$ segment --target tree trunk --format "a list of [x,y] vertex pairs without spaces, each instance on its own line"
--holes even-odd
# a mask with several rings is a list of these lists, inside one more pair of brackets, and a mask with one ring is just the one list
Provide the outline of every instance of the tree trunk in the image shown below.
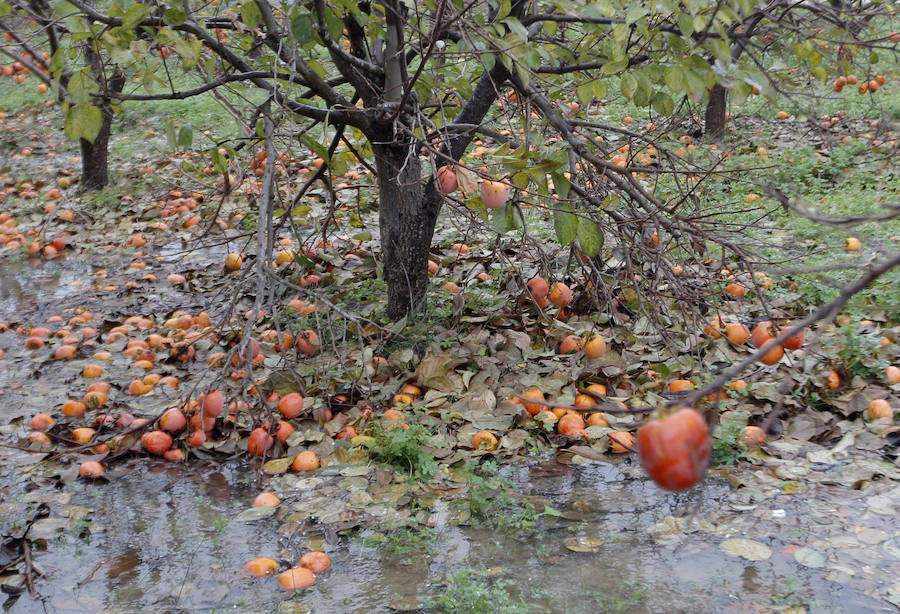
[[709,100],[706,108],[705,121],[705,132],[708,141],[718,141],[722,139],[725,133],[726,111],[726,89],[721,85],[717,83],[711,88],[709,95]]
[[[384,277],[388,294],[387,315],[394,322],[408,314],[414,314],[423,307],[429,282],[427,268],[428,256],[443,198],[438,190],[434,177],[423,177],[419,153],[414,143],[394,129],[394,120],[382,123],[374,122],[372,134],[367,135],[373,145],[379,190],[379,221]],[[458,161],[475,134],[468,126],[480,124],[497,96],[497,88],[506,81],[508,74],[502,63],[497,62],[493,69],[482,75],[468,100],[453,123],[468,127],[460,132],[450,132],[440,150],[437,164],[442,165],[448,160]]]
[[[80,139],[82,173],[79,188],[82,193],[101,189],[107,185],[109,180],[108,171],[108,147],[112,122],[114,114],[109,97],[104,97],[99,104],[103,119],[100,131],[94,141],[90,142],[84,139]],[[116,71],[107,81],[97,54],[92,52],[87,55],[96,80],[106,86],[105,93],[119,93],[123,90],[126,80],[123,73]]]
[[80,140],[82,173],[81,171],[80,189],[82,193],[101,189],[108,184],[108,146],[112,117],[104,111],[103,122],[100,132],[93,143],[81,138]]
[[424,306],[428,284],[427,261],[441,202],[432,180],[422,179],[420,159],[411,143],[401,142],[385,145],[376,145],[374,149],[379,188],[379,220],[383,265],[383,273],[388,295],[387,316],[392,320],[398,320],[408,314],[414,314]]

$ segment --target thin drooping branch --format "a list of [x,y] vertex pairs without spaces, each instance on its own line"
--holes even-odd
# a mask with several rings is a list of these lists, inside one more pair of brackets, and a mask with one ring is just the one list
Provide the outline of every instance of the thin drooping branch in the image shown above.
[[145,95],[121,93],[111,93],[107,97],[129,101],[144,101],[177,100],[184,99],[196,96],[230,83],[265,78],[273,78],[295,82],[306,87],[307,83],[295,75],[284,73],[274,74],[270,71],[249,71],[251,72],[235,73],[225,75],[213,81],[189,90],[175,91],[159,94]]
[[801,329],[805,328],[818,321],[833,318],[838,312],[852,297],[893,268],[900,266],[900,253],[873,267],[855,282],[843,288],[837,298],[821,307],[779,334],[748,357],[720,373],[715,379],[705,386],[688,394],[684,399],[670,402],[668,406],[681,405],[693,405],[706,395],[719,390],[736,375],[757,362],[777,345],[782,343],[794,335]]
[[889,220],[900,216],[900,204],[885,204],[886,212],[878,214],[860,215],[835,218],[820,215],[795,200],[791,200],[786,194],[775,186],[770,185],[765,188],[766,195],[780,202],[785,209],[791,210],[815,222],[841,227],[851,227],[870,222]]

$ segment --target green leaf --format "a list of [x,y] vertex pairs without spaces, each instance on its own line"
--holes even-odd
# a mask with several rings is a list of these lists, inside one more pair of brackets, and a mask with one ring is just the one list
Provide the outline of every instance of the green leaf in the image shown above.
[[631,4],[631,6],[627,12],[625,20],[627,25],[633,24],[649,13],[648,12],[647,8],[641,3],[636,2]]
[[191,124],[186,124],[179,128],[176,140],[176,144],[179,149],[186,150],[190,148],[192,144],[193,132]]
[[589,219],[583,217],[578,219],[577,239],[581,250],[589,257],[593,257],[599,254],[604,242],[603,235],[596,223]]
[[330,76],[327,72],[325,68],[322,63],[315,59],[311,58],[307,60],[307,63],[311,69],[321,77],[326,78]]
[[686,86],[686,92],[693,100],[697,101],[703,98],[706,93],[707,89],[702,79],[698,75],[690,71],[685,72]]
[[495,230],[502,233],[522,228],[525,224],[518,207],[508,202],[501,207],[493,211],[492,216],[492,225]]
[[122,28],[126,30],[131,30],[150,14],[150,9],[148,6],[140,4],[135,4],[130,7],[122,17]]
[[620,59],[622,60],[612,61],[608,62],[602,65],[600,69],[601,73],[608,75],[615,74],[627,68],[628,63],[628,59]]
[[620,84],[620,91],[626,98],[631,99],[638,89],[638,82],[636,77],[632,74],[629,73],[622,76]]
[[88,68],[84,68],[72,74],[67,87],[69,94],[69,99],[76,105],[87,105],[91,102],[92,94],[98,92],[100,88],[97,82],[95,81]]
[[522,45],[527,44],[528,33],[523,24],[516,18],[511,17],[503,20],[503,22],[509,29],[511,33],[519,35],[522,41]]
[[51,58],[49,68],[50,73],[56,76],[65,68],[67,51],[64,47],[60,47],[54,53]]
[[64,131],[67,137],[72,140],[84,139],[89,142],[93,143],[102,128],[103,119],[103,115],[101,111],[98,107],[91,105],[77,105],[70,108],[66,116]]
[[164,11],[162,19],[167,25],[176,26],[181,25],[187,21],[187,15],[181,8],[171,8]]
[[211,155],[214,169],[220,174],[224,174],[227,170],[228,162],[226,157],[219,153],[218,148],[213,148]]
[[685,13],[680,13],[677,19],[677,23],[679,28],[681,32],[685,37],[689,37],[693,34],[694,30],[693,25],[693,20],[689,14]]
[[182,59],[182,63],[184,70],[190,70],[200,61],[203,44],[201,40],[194,40],[178,39],[175,45],[176,52]]
[[297,43],[301,47],[311,42],[315,41],[315,35],[313,31],[312,19],[308,13],[301,13],[295,12],[291,19],[291,31]]
[[727,65],[731,59],[731,47],[724,41],[720,39],[712,39],[708,41],[707,46],[719,62],[723,65]]
[[528,69],[517,62],[515,65],[516,72],[524,86],[526,87],[529,85],[531,76],[530,72]]
[[567,245],[573,241],[577,236],[579,227],[579,219],[572,211],[572,207],[565,203],[558,203],[553,211],[554,227],[558,243],[563,246]]
[[670,65],[665,70],[665,75],[664,75],[666,86],[674,93],[680,93],[684,91],[684,86],[685,82],[684,75],[684,68],[678,65]]
[[170,119],[166,126],[166,132],[168,148],[172,150],[176,149],[176,139],[175,124],[174,120]]
[[810,69],[810,73],[820,80],[825,81],[828,79],[828,72],[824,67],[820,66],[815,66]]
[[341,18],[332,11],[329,6],[325,13],[326,22],[329,33],[332,39],[337,40],[343,35],[343,22]]
[[329,163],[330,159],[327,147],[311,137],[307,134],[302,134],[300,138],[302,142],[324,160]]
[[578,100],[581,104],[581,105],[585,107],[591,103],[593,99],[593,83],[587,82],[588,83],[583,83],[577,87],[576,92]]
[[563,199],[567,198],[571,187],[571,184],[569,180],[564,174],[557,172],[551,174],[552,175],[555,191],[558,196]]
[[614,193],[609,193],[603,200],[599,208],[605,211],[612,211],[618,208],[621,200],[619,196]]
[[250,28],[254,30],[262,18],[262,14],[258,4],[257,4],[255,0],[245,0],[242,6],[241,13],[241,20]]
[[13,12],[13,7],[7,3],[0,1],[0,17],[8,15]]
[[674,103],[671,97],[668,93],[661,91],[657,91],[653,96],[651,100],[651,107],[660,114],[667,116],[671,115],[674,111]]
[[513,174],[511,178],[511,182],[517,187],[521,189],[525,189],[529,184],[530,179],[528,174],[523,172],[518,172]]

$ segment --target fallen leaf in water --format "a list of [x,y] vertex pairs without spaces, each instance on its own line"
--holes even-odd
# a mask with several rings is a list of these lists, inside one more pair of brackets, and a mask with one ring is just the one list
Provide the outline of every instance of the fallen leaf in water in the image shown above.
[[742,538],[733,538],[724,541],[720,545],[720,549],[727,555],[746,559],[752,561],[761,561],[769,559],[772,554],[771,549],[766,545],[756,541]]
[[595,537],[581,536],[576,536],[565,539],[562,544],[568,549],[575,552],[580,552],[584,553],[589,552],[598,552],[603,544],[603,540]]

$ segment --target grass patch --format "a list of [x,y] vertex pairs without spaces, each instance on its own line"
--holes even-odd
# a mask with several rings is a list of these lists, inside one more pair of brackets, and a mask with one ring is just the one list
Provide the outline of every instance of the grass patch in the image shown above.
[[464,612],[468,614],[523,614],[528,611],[524,603],[520,600],[513,597],[507,589],[513,582],[468,568],[464,568],[455,572],[449,577],[444,591],[426,601],[427,610],[434,613],[457,614]]
[[539,514],[531,503],[515,496],[513,482],[504,475],[496,462],[488,461],[478,465],[469,467],[470,476],[469,480],[468,505],[473,525],[486,527],[505,534],[518,536],[532,532],[536,525]]
[[381,419],[375,421],[367,428],[367,432],[373,439],[369,447],[372,459],[390,466],[399,473],[407,475],[411,479],[427,482],[434,478],[437,473],[438,467],[433,455],[424,448],[433,447],[439,442],[434,441],[431,433],[426,427],[412,419],[396,420],[387,420]]

